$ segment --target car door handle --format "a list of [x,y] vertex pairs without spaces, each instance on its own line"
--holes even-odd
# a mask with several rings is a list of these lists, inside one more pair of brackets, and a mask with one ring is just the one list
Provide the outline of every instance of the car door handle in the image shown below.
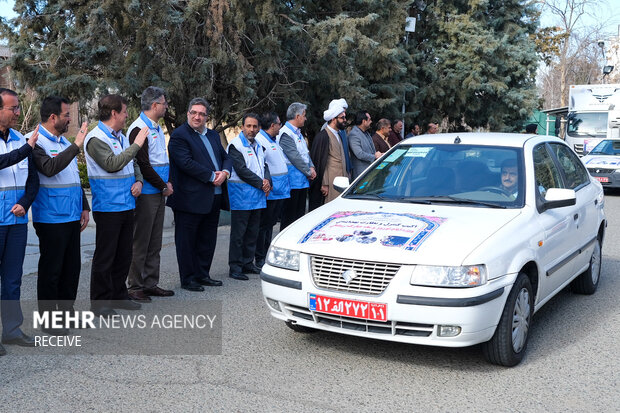
[[575,214],[574,214],[573,218],[575,219],[573,220],[577,220],[579,215],[577,213]]

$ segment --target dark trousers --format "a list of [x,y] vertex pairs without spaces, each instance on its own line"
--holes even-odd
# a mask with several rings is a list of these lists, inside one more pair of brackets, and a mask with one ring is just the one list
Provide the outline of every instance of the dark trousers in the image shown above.
[[285,199],[281,199],[277,200],[267,200],[267,207],[262,211],[261,216],[256,248],[255,255],[255,262],[260,266],[264,263],[272,238],[273,228],[281,214]]
[[22,275],[22,270],[27,240],[27,224],[17,224],[13,225],[0,225],[0,306],[2,325],[2,339],[10,339],[22,336],[20,327],[23,322],[23,316],[20,304],[20,294]]
[[260,223],[260,218],[262,209],[257,209],[253,210],[231,210],[231,228],[229,250],[229,265],[231,273],[242,273],[243,269],[253,262],[256,249],[256,245]]
[[220,212],[221,199],[221,195],[215,195],[211,212],[208,214],[196,214],[182,211],[174,210],[175,228],[175,236],[176,252],[179,270],[181,284],[184,285],[202,278],[210,277],[210,270],[216,246],[218,224]]
[[93,212],[93,217],[96,223],[96,243],[91,272],[91,307],[96,308],[110,306],[109,300],[128,300],[126,281],[132,257],[132,242],[134,222],[134,209],[126,211],[118,212]]
[[135,224],[133,236],[133,251],[131,264],[128,277],[128,286],[129,290],[140,290],[144,288],[151,288],[158,285],[160,273],[160,254],[162,243],[163,229],[165,209],[165,197],[161,194],[142,194],[136,201],[135,216],[134,214]]
[[306,211],[306,203],[308,188],[304,188],[302,189],[291,189],[289,198],[284,201],[280,231],[295,221],[305,215]]
[[71,311],[77,295],[81,265],[80,244],[80,220],[66,223],[32,223],[39,239],[39,246],[40,256],[38,264],[37,293],[39,311],[51,311],[56,310]]

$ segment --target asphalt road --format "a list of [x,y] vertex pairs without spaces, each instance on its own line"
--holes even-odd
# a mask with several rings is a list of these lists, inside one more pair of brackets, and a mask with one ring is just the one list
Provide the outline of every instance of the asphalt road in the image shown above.
[[[478,347],[451,349],[398,344],[320,332],[311,335],[295,333],[270,316],[262,299],[258,275],[245,282],[227,279],[228,226],[220,227],[213,277],[224,280],[224,287],[210,288],[204,293],[190,293],[179,288],[172,228],[166,230],[162,255],[162,287],[175,289],[178,300],[213,299],[223,302],[223,342],[221,355],[207,356],[48,355],[42,347],[39,355],[15,346],[6,346],[10,354],[0,358],[0,411],[46,411],[285,411],[290,412],[325,411],[428,411],[617,412],[620,408],[619,378],[620,374],[620,277],[620,193],[607,195],[605,207],[609,222],[603,253],[602,279],[597,294],[583,297],[564,290],[535,315],[527,355],[519,366],[510,369],[486,364]],[[79,298],[88,298],[90,266],[89,255],[94,248],[93,228],[89,228],[83,236],[83,264]],[[36,298],[36,273],[24,276],[22,297],[27,300]],[[28,265],[36,271],[36,239],[31,231]]]

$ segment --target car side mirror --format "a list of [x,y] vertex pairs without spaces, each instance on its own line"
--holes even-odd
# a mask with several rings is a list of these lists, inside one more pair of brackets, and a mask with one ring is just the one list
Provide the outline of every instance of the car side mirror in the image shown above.
[[574,205],[576,204],[576,195],[574,189],[549,188],[546,193],[542,208],[543,212],[545,210],[564,207]]
[[349,178],[347,177],[342,176],[338,176],[334,178],[333,185],[334,189],[340,193],[344,192],[349,186],[350,185]]

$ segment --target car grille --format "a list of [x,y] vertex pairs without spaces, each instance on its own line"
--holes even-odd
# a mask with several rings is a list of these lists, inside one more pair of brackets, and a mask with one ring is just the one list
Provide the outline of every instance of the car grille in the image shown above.
[[[311,271],[314,282],[317,287],[329,290],[372,295],[379,295],[384,291],[400,268],[401,265],[375,262],[348,260],[330,257],[320,256],[311,256]],[[355,270],[356,276],[348,285],[342,274],[348,270]]]
[[431,335],[434,330],[434,325],[394,321],[384,321],[386,322],[360,319],[349,317],[313,312],[306,308],[285,304],[284,309],[288,314],[294,318],[302,319],[312,321],[317,324],[326,325],[344,330],[352,330],[356,331],[397,336],[427,337]]
[[615,170],[616,169],[611,169],[593,168],[588,168],[588,171],[592,174],[610,174],[614,172]]

